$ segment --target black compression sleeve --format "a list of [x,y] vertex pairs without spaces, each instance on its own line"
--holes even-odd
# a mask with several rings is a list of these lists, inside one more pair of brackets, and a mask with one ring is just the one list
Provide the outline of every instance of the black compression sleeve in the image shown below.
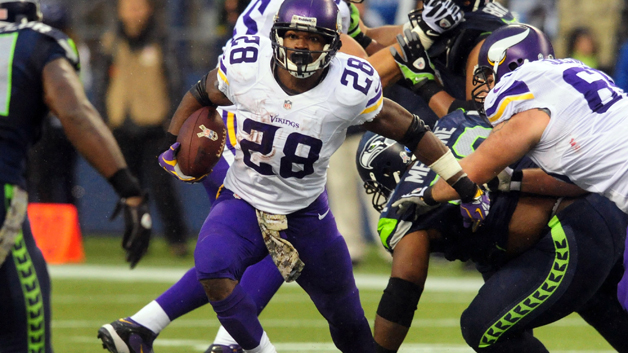
[[206,106],[216,107],[217,105],[213,103],[210,99],[206,90],[207,75],[205,75],[194,85],[190,89],[189,91],[201,105]]

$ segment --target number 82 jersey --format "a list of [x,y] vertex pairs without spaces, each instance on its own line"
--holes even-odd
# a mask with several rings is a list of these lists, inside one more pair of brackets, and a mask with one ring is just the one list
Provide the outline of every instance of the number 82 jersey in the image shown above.
[[218,69],[218,87],[234,105],[237,112],[237,143],[235,159],[225,178],[225,186],[258,209],[275,214],[288,214],[308,206],[324,191],[329,158],[344,141],[348,127],[370,121],[380,112],[383,103],[382,88],[378,74],[368,62],[338,52],[327,68],[327,73],[315,87],[303,93],[290,95],[283,90],[277,81],[273,72],[273,52],[270,39],[257,36],[241,36],[231,40],[219,62]]

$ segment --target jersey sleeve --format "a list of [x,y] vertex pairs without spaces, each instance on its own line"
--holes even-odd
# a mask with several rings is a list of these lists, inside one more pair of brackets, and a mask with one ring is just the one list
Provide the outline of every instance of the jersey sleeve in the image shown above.
[[484,105],[487,117],[493,126],[509,119],[515,114],[524,110],[525,103],[530,101],[535,98],[534,94],[526,82],[521,79],[519,75],[508,74],[503,77],[493,89],[491,89],[486,98]]
[[367,61],[351,56],[345,56],[346,62],[340,77],[340,84],[337,86],[335,94],[339,102],[346,107],[351,107],[353,119],[351,125],[359,125],[373,120],[378,115],[382,108],[383,104],[383,93],[382,86],[379,75],[371,65]]
[[42,28],[33,28],[34,34],[39,37],[37,40],[37,45],[38,49],[35,54],[31,59],[34,66],[41,70],[48,63],[59,58],[66,58],[76,71],[79,71],[80,67],[79,55],[74,41],[61,32],[48,26],[41,24]]
[[228,43],[219,59],[217,74],[218,89],[225,94],[228,99],[235,103],[235,97],[244,89],[256,81],[258,75],[259,65],[262,49],[266,45],[270,46],[270,40],[258,36],[246,35],[233,38]]

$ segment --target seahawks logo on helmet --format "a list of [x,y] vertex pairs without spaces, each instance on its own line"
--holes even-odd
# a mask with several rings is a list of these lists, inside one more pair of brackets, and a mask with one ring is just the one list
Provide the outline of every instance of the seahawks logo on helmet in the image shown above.
[[368,169],[373,169],[371,163],[382,153],[387,149],[392,146],[396,143],[396,141],[388,138],[382,140],[380,136],[374,136],[371,141],[367,142],[368,147],[363,151],[359,159],[360,164],[363,168]]

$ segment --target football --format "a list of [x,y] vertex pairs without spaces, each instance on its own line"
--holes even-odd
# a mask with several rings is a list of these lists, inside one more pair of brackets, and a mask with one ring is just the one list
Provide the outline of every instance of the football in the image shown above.
[[226,139],[226,131],[224,123],[221,117],[215,110],[208,107],[203,107],[188,117],[181,127],[177,139],[181,146],[177,154],[177,158],[180,170],[186,175],[198,178],[210,173],[219,160],[222,154]]

